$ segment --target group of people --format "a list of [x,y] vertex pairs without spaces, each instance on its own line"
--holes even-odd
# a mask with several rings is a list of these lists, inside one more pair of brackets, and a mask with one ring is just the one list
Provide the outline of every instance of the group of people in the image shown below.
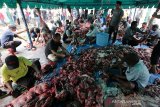
[[[44,21],[39,10],[36,10],[35,13],[39,18],[41,26],[42,27],[30,29],[30,34],[34,41],[42,35],[45,46],[45,55],[48,60],[56,62],[61,58],[64,58],[70,54],[66,50],[62,45],[61,38],[65,44],[71,44],[75,46],[79,45],[83,45],[86,43],[93,44],[96,40],[96,33],[101,32],[107,32],[107,28],[108,26],[109,39],[106,41],[112,41],[112,44],[114,44],[116,40],[119,24],[123,16],[124,12],[121,7],[122,3],[121,1],[116,1],[116,8],[112,10],[112,16],[110,21],[106,20],[106,19],[102,13],[97,15],[97,16],[93,14],[93,10],[87,17],[82,17],[86,15],[79,16],[73,21],[65,20],[67,21],[63,24],[59,20],[55,22],[51,20],[52,26],[50,30],[48,26]],[[14,91],[11,84],[11,81],[15,82],[15,83],[24,85],[27,81],[25,80],[27,79],[36,72],[36,76],[40,74],[41,70],[37,68],[37,66],[27,59],[23,57],[18,57],[14,55],[9,55],[5,60],[5,64],[2,66],[1,71],[3,81],[5,85],[9,90],[10,94]],[[110,77],[111,78],[117,81],[120,85],[133,90],[141,89],[146,87],[150,77],[149,71],[137,54],[133,53],[129,53],[123,58],[123,62],[127,64],[126,76],[116,76],[109,73]],[[132,21],[131,26],[126,29],[122,40],[122,44],[127,45],[135,46],[144,41],[146,41],[148,46],[154,46],[151,58],[151,62],[152,68],[153,73],[157,73],[156,66],[158,62],[160,54],[160,42],[158,42],[159,34],[155,33],[158,29],[158,25],[153,25],[151,31],[147,31],[146,23],[144,23],[141,29],[137,28],[137,21]],[[14,41],[13,38],[18,37],[24,39],[19,36],[13,33],[16,29],[16,25],[10,25],[8,29],[2,34],[1,39],[1,44],[3,48],[12,48],[15,53],[16,51],[16,47],[22,43],[19,41]],[[27,83],[27,88],[34,85],[28,84]],[[113,34],[113,40],[112,37],[112,32]],[[151,38],[147,38],[151,36],[152,34]],[[140,36],[138,35],[143,34]]]

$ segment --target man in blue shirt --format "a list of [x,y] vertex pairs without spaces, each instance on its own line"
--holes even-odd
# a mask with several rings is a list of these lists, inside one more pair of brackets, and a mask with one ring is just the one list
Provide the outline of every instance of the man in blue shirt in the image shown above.
[[21,43],[21,41],[14,41],[14,37],[17,37],[24,40],[23,38],[13,33],[14,32],[16,31],[16,26],[14,25],[9,25],[7,30],[1,35],[1,40],[0,38],[1,42],[1,45],[2,47],[8,49],[6,48],[11,48],[15,51],[13,52],[16,52],[16,47],[18,47]]

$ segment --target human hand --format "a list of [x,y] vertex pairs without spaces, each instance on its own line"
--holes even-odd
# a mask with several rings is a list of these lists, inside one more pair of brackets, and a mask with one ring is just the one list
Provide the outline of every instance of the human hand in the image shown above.
[[41,71],[37,71],[39,72],[35,72],[36,79],[37,78],[41,78],[42,74],[41,75]]
[[148,37],[145,37],[141,39],[141,42],[145,41],[147,38]]
[[11,90],[7,91],[7,94],[12,95],[14,90],[13,89],[9,89]]
[[67,56],[64,54],[59,54],[59,56],[63,58]]

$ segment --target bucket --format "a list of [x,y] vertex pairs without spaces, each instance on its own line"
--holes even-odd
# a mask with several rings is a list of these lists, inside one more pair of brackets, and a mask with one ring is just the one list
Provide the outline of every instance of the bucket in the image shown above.
[[96,36],[96,44],[100,46],[107,46],[108,44],[108,40],[109,34],[101,32],[102,33],[97,33]]

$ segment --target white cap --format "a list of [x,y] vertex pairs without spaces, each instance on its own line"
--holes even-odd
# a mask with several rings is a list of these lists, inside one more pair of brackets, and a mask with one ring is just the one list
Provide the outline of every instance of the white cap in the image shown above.
[[10,29],[16,29],[16,25],[15,24],[11,24],[7,27]]

